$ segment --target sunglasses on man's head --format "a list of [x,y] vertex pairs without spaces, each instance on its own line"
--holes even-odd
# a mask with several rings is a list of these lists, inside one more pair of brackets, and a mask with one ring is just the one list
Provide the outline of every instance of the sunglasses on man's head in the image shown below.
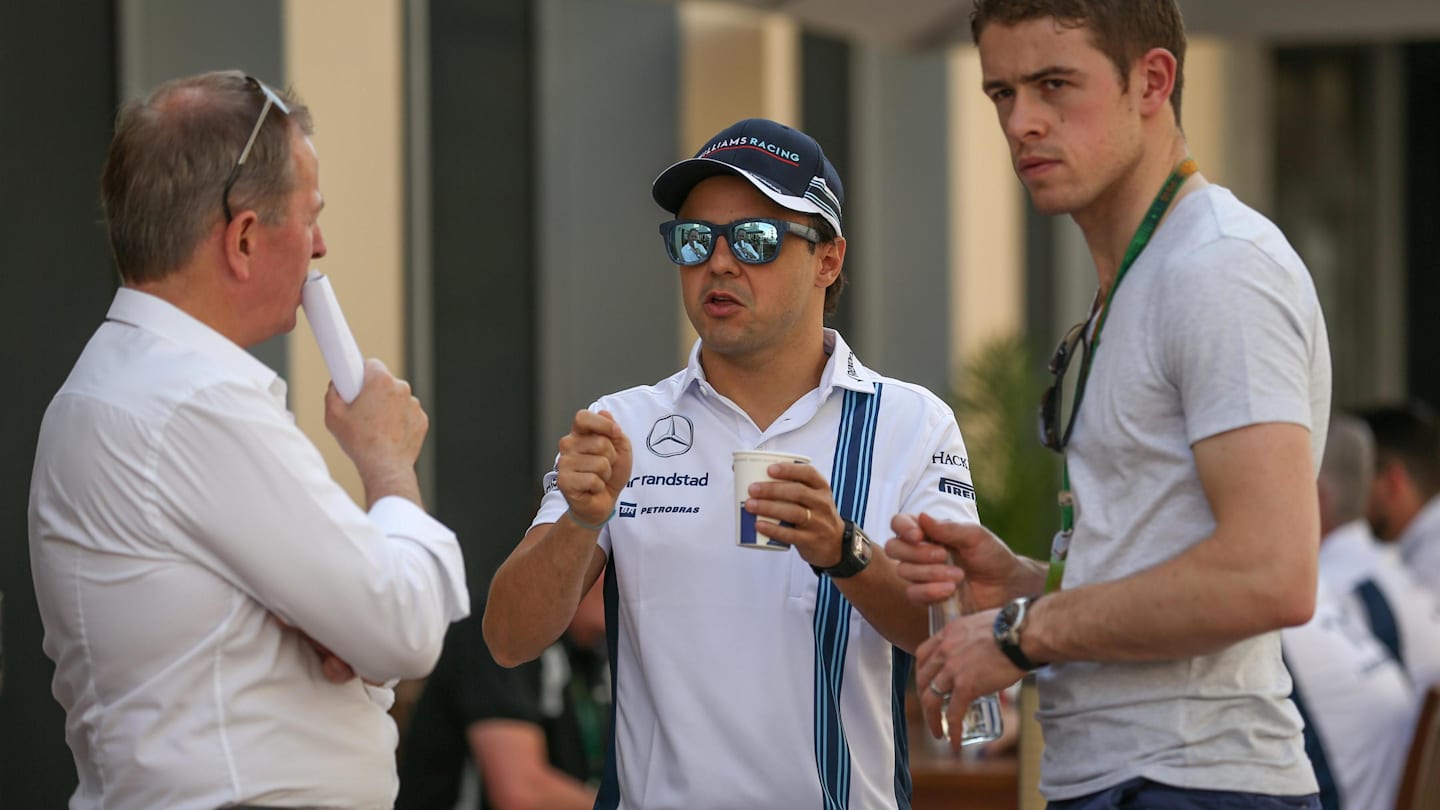
[[811,243],[819,243],[820,233],[808,226],[782,219],[754,218],[738,220],[723,225],[692,219],[679,219],[661,223],[660,231],[670,260],[678,265],[693,266],[708,261],[717,236],[724,236],[734,256],[745,264],[763,264],[771,262],[778,256],[786,233],[792,233]]
[[290,111],[287,104],[270,88],[254,77],[245,76],[247,83],[260,90],[265,98],[252,130],[239,156],[226,181],[222,194],[222,207],[227,224],[234,219],[228,203],[229,195],[241,169],[248,157],[272,106],[288,117]]
[[1039,414],[1039,437],[1044,446],[1058,453],[1063,453],[1068,443],[1078,412],[1078,397],[1083,395],[1083,391],[1077,391],[1068,414],[1064,413],[1064,378],[1069,366],[1076,356],[1078,347],[1082,358],[1089,353],[1090,346],[1087,337],[1090,321],[1088,320],[1070,328],[1057,346],[1048,366],[1053,379],[1050,385],[1043,394]]

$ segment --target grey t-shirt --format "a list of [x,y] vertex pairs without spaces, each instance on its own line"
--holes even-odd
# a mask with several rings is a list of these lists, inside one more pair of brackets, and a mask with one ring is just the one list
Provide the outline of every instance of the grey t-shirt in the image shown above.
[[[1213,532],[1216,522],[1202,488],[1191,446],[1203,439],[1244,426],[1269,422],[1297,423],[1309,429],[1316,468],[1322,455],[1330,404],[1330,360],[1325,325],[1311,277],[1276,226],[1213,184],[1180,199],[1116,292],[1069,448],[1069,466],[1078,515],[1063,584],[1066,589],[1123,578],[1175,557]],[[1039,672],[1041,716],[1046,744],[1040,789],[1052,800],[1082,796],[1140,776],[1175,786],[1288,795],[1313,793],[1317,785],[1303,747],[1300,718],[1289,698],[1292,683],[1281,659],[1279,633],[1273,631],[1199,658],[1149,663],[1072,663],[1055,665]]]

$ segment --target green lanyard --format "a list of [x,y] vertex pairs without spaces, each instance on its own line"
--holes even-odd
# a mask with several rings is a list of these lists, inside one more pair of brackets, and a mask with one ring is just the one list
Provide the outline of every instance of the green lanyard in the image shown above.
[[[1148,244],[1165,213],[1172,203],[1179,189],[1187,179],[1198,171],[1198,166],[1192,158],[1187,157],[1172,171],[1144,216],[1124,255],[1115,279],[1107,295],[1083,362],[1075,393],[1070,420],[1077,418],[1092,365],[1099,348],[1102,330],[1107,320],[1115,294],[1128,271]],[[1046,593],[1059,591],[1075,523],[1075,501],[1071,488],[1067,460],[1063,465],[1062,486],[1058,494],[1062,527],[1053,540],[1045,588]]]

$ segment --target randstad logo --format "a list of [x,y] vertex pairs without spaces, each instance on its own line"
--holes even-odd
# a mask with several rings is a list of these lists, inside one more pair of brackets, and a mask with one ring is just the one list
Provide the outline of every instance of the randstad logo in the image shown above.
[[627,482],[627,487],[657,486],[678,487],[708,487],[708,471],[705,475],[698,477],[681,473],[675,473],[667,476],[645,475],[639,475],[634,477]]
[[687,417],[677,414],[672,414],[656,420],[647,438],[646,446],[654,455],[664,458],[679,456],[689,451],[693,444],[693,423]]
[[976,492],[973,486],[967,483],[942,477],[939,483],[939,491],[946,494],[955,495],[974,500],[976,499]]

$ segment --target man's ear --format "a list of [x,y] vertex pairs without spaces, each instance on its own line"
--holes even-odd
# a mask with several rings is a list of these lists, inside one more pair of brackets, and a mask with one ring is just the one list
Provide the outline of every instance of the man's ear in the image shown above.
[[239,212],[224,228],[223,235],[226,265],[238,281],[248,281],[251,272],[250,263],[259,237],[258,216],[253,210]]
[[1141,114],[1148,117],[1164,110],[1173,93],[1178,72],[1178,63],[1176,58],[1168,49],[1156,47],[1152,49],[1140,57],[1132,71],[1131,82],[1133,90],[1138,82],[1140,92],[1139,102]]
[[835,279],[839,276],[842,269],[847,245],[845,237],[838,237],[830,242],[816,245],[816,253],[820,264],[817,276],[817,287],[828,288]]
[[1392,494],[1400,494],[1423,502],[1419,488],[1403,460],[1398,457],[1391,457],[1384,462],[1379,475],[1384,479],[1386,486]]

